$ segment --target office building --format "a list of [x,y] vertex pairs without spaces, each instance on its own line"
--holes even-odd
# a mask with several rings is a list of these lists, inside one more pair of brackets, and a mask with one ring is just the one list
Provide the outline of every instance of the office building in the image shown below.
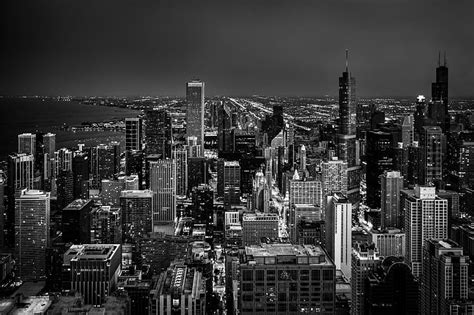
[[415,140],[414,135],[414,117],[411,113],[411,115],[405,116],[403,120],[402,127],[402,139],[403,147],[407,147],[412,145],[414,140]]
[[382,229],[390,227],[401,227],[403,226],[401,210],[400,209],[400,192],[403,188],[403,178],[399,171],[386,171],[380,176],[381,186],[381,223]]
[[157,154],[164,158],[171,158],[172,133],[172,129],[171,118],[168,112],[164,110],[153,109],[153,110],[146,111],[146,124],[145,129],[146,151],[147,154]]
[[34,156],[35,156],[36,152],[36,134],[30,133],[24,133],[18,135],[18,149],[17,153],[22,154],[30,154]]
[[122,251],[120,244],[85,244],[83,245],[73,245],[68,249],[64,255],[64,262],[63,267],[65,271],[70,277],[70,289],[78,292],[83,296],[85,304],[102,305],[107,297],[115,290],[118,276],[121,270]]
[[173,152],[173,158],[176,164],[176,193],[181,196],[186,195],[188,190],[188,165],[187,150],[183,149],[174,149]]
[[357,109],[356,92],[355,84],[356,84],[355,78],[349,73],[348,66],[348,52],[346,49],[346,66],[345,70],[339,78],[339,116],[337,141],[338,147],[338,157],[347,163],[348,197],[356,208],[360,200],[360,164],[359,160],[356,136]]
[[83,151],[75,151],[72,162],[73,186],[73,197],[76,199],[83,198],[88,198],[89,183],[90,167],[90,159],[87,153]]
[[388,315],[411,314],[419,314],[419,290],[418,283],[414,277],[409,266],[403,262],[403,257],[386,257],[383,261],[375,270],[370,271],[365,281],[365,297],[364,308],[365,314],[384,314]]
[[331,258],[332,257],[337,269],[341,270],[348,279],[351,279],[351,260],[352,238],[352,203],[342,193],[336,193],[327,198],[326,213],[326,248]]
[[101,182],[101,192],[100,196],[103,205],[106,205],[118,207],[119,205],[119,200],[121,193],[121,191],[125,189],[125,178],[124,177],[117,179],[103,179]]
[[62,238],[65,243],[80,244],[87,244],[91,242],[91,214],[93,205],[93,201],[90,199],[76,199],[62,210],[62,224],[63,228],[62,233]]
[[48,154],[49,157],[53,157],[52,156],[56,150],[56,135],[52,133],[47,133],[42,136],[43,140],[43,150],[44,154]]
[[380,256],[385,257],[393,256],[396,257],[405,257],[406,253],[406,238],[405,233],[399,229],[391,228],[381,230],[370,230],[371,241],[375,244]]
[[323,314],[334,314],[335,306],[335,266],[327,252],[321,246],[282,244],[263,244],[245,247],[245,253],[242,257],[239,276],[240,284],[240,293],[239,298],[240,314],[256,314],[260,313],[271,314],[290,314],[294,313]]
[[322,212],[320,207],[312,204],[290,204],[289,213],[288,227],[290,236],[290,241],[294,244],[299,244],[299,234],[298,228],[301,227],[302,222],[304,221],[308,223],[311,222],[318,222],[322,220]]
[[26,188],[31,189],[33,188],[34,172],[34,156],[30,154],[16,154],[8,156],[8,186],[11,192],[12,192]]
[[50,240],[50,193],[37,190],[32,190],[24,189],[19,192],[19,196],[15,200],[15,255],[17,264],[18,276],[24,281],[33,280],[41,280],[46,278],[47,274],[46,266],[47,250]]
[[188,156],[188,186],[187,184],[188,193],[192,191],[193,188],[198,186],[202,184],[207,184],[209,176],[208,175],[208,163],[206,159],[202,157],[197,157],[189,158]]
[[113,208],[109,206],[101,206],[99,207],[94,207],[91,212],[91,221],[90,230],[91,238],[90,243],[95,244],[118,244],[122,243],[122,231],[121,208]]
[[260,244],[263,238],[273,239],[277,239],[279,235],[279,218],[277,214],[263,213],[247,213],[243,215],[242,222],[242,240],[244,246]]
[[334,158],[328,161],[323,161],[321,164],[321,171],[322,193],[323,205],[325,205],[327,196],[329,196],[337,192],[340,192],[344,194],[347,193],[348,186],[347,171],[347,162]]
[[176,217],[176,164],[173,160],[167,159],[150,162],[150,189],[153,193],[152,222],[153,228],[153,232],[159,232],[172,233],[174,224]]
[[421,141],[420,145],[422,150],[421,181],[424,185],[441,185],[443,181],[443,154],[444,136],[440,127],[436,126],[425,126],[422,130]]
[[367,195],[367,205],[373,209],[380,208],[381,204],[381,187],[380,176],[386,171],[394,170],[395,162],[394,150],[392,143],[393,136],[389,133],[380,131],[369,131],[367,135],[366,161],[367,161],[366,173]]
[[426,240],[433,239],[445,239],[448,235],[448,200],[439,198],[436,194],[435,187],[426,187],[416,186],[414,190],[402,190],[405,219],[406,247],[407,253],[406,260],[411,266],[413,274],[417,278],[421,276],[423,253],[423,244]]
[[166,271],[162,272],[158,280],[150,293],[150,314],[170,315],[174,314],[197,315],[206,315],[206,281],[202,273],[195,268],[180,264],[176,264],[168,268]]
[[56,182],[56,187],[57,205],[59,209],[63,209],[65,207],[73,201],[74,201],[74,193],[73,189],[74,189],[73,175],[72,171],[60,170],[57,175]]
[[186,83],[186,118],[187,122],[186,129],[186,137],[197,137],[197,145],[204,145],[204,115],[205,111],[204,106],[205,91],[204,90],[205,84],[201,81],[194,80]]
[[225,161],[222,159],[218,160],[217,169],[218,173],[217,188],[218,196],[224,197],[224,204],[225,208],[229,208],[233,205],[240,205],[240,174],[241,170],[240,165],[238,161]]
[[153,231],[152,226],[152,218],[153,192],[150,190],[125,190],[121,192],[120,201],[122,224],[123,242],[129,243],[133,243],[137,241],[137,238],[141,238],[146,237]]
[[461,302],[465,302],[468,298],[468,275],[469,257],[463,253],[463,248],[453,241],[448,239],[440,240],[429,239],[425,243],[423,254],[423,271],[421,277],[421,310],[426,313],[431,314],[460,314],[451,310],[451,304],[457,305]]
[[373,271],[382,263],[382,259],[379,254],[374,244],[361,244],[357,243],[352,250],[352,270],[351,287],[352,291],[351,306],[351,314],[354,315],[365,314],[365,281],[371,271]]
[[448,66],[447,68],[446,54],[444,57],[444,63],[442,64],[439,56],[438,65],[436,69],[436,82],[432,82],[432,102],[439,102],[441,109],[437,119],[436,123],[442,126],[443,131],[445,132],[449,131],[450,121],[450,116],[448,110]]
[[141,118],[125,118],[125,150],[129,151],[130,150],[135,150],[139,151],[142,150],[142,122]]
[[290,205],[301,204],[313,205],[320,206],[322,205],[322,185],[321,181],[317,180],[310,181],[294,180],[289,180],[289,199]]

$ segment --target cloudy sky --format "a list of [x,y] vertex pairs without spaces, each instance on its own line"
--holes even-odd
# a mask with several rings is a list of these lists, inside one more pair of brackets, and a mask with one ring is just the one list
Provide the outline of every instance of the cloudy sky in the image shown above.
[[447,52],[450,75],[450,95],[455,96],[474,96],[474,0],[415,0],[218,0],[129,0],[4,0],[1,5],[0,94],[87,95],[184,95],[186,79],[199,78],[205,81],[207,95],[337,95],[338,77],[344,69],[345,48],[350,50],[350,70],[356,78],[358,96],[409,96],[430,93],[430,84],[434,79],[439,50]]

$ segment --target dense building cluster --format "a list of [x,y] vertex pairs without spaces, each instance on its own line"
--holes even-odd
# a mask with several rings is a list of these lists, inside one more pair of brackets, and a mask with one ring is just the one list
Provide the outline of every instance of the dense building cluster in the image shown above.
[[470,285],[473,279],[474,233],[472,202],[474,193],[474,129],[459,116],[452,117],[449,108],[447,62],[439,63],[430,101],[423,96],[413,99],[414,111],[396,119],[388,119],[381,108],[357,100],[355,79],[349,69],[346,56],[346,67],[339,80],[338,119],[310,123],[295,119],[276,99],[261,97],[255,98],[205,97],[205,83],[196,79],[186,84],[186,99],[173,101],[173,106],[149,106],[137,116],[125,119],[124,143],[113,142],[89,147],[56,148],[56,135],[51,133],[25,133],[18,135],[18,151],[8,156],[8,170],[0,178],[0,314],[93,314],[97,313],[136,314],[474,314],[474,297]]

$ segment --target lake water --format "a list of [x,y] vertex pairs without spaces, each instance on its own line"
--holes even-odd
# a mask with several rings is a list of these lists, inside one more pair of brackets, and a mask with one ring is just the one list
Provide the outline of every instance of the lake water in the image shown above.
[[95,145],[101,143],[106,143],[113,140],[116,141],[124,142],[124,134],[121,132],[79,132],[75,133],[59,130],[63,124],[71,125],[78,125],[85,121],[96,122],[102,122],[123,119],[127,117],[136,117],[140,111],[114,107],[88,105],[74,102],[34,99],[21,99],[17,98],[13,99],[0,98],[0,160],[4,160],[8,154],[17,151],[17,135],[26,132],[51,132],[56,134],[56,148],[73,147],[80,143],[84,143],[87,145]]

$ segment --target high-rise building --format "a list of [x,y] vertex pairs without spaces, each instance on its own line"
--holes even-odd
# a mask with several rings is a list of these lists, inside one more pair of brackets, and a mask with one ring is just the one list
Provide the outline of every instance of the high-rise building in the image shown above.
[[89,157],[87,153],[83,151],[75,151],[72,162],[73,184],[73,195],[75,199],[82,198],[87,198],[88,196],[89,183],[90,167],[90,161]]
[[265,213],[248,213],[243,215],[242,222],[242,230],[243,244],[244,246],[260,244],[262,238],[276,239],[279,235],[279,218],[277,214]]
[[188,192],[192,191],[193,188],[198,186],[202,184],[207,184],[208,180],[208,163],[206,158],[200,157],[189,158],[188,156]]
[[71,171],[72,169],[73,152],[70,150],[66,148],[62,148],[54,152],[53,158],[54,164],[54,169],[53,171],[54,177],[57,177],[60,171]]
[[71,286],[70,289],[78,292],[83,296],[85,304],[100,305],[104,303],[106,298],[112,294],[116,287],[117,279],[121,269],[122,252],[120,244],[86,244],[82,245],[73,245],[68,249],[64,255],[64,262],[63,267],[66,274],[69,274]]
[[138,238],[143,238],[148,236],[153,231],[152,226],[152,216],[153,194],[152,190],[125,190],[121,192],[120,201],[122,224],[123,242],[130,243],[136,242]]
[[296,180],[289,180],[289,198],[290,206],[297,204],[303,204],[321,206],[323,197],[322,192],[322,185],[321,181],[317,180],[308,181]]
[[364,287],[366,279],[371,271],[373,271],[382,263],[382,259],[379,254],[374,244],[360,244],[358,242],[352,250],[352,270],[351,287],[352,291],[351,308],[351,314],[354,315],[365,314],[365,287]]
[[409,115],[404,117],[402,125],[402,142],[404,147],[407,147],[412,145],[414,140],[414,117],[413,115]]
[[381,204],[381,187],[380,176],[386,171],[394,170],[395,162],[394,149],[392,145],[392,134],[380,131],[369,131],[367,134],[367,140],[366,159],[367,163],[366,172],[367,194],[367,205],[372,208],[379,208]]
[[17,153],[31,154],[34,156],[36,152],[36,134],[28,133],[18,134],[18,151]]
[[30,154],[15,154],[9,156],[8,161],[8,186],[11,192],[12,192],[26,188],[31,189],[33,188],[34,170],[34,156]]
[[141,118],[125,118],[125,150],[135,150],[140,151],[142,148],[142,122]]
[[302,145],[300,149],[300,169],[303,173],[306,169],[306,149],[304,145]]
[[37,190],[31,190],[25,189],[20,191],[19,195],[15,200],[15,253],[18,269],[18,275],[23,281],[45,279],[47,275],[46,264],[47,247],[49,246],[50,238],[50,193]]
[[400,192],[403,188],[403,178],[399,171],[385,171],[381,176],[381,223],[382,229],[389,227],[403,227],[403,222],[401,221],[402,215],[400,209]]
[[176,164],[173,160],[167,159],[150,162],[150,189],[153,193],[153,214],[152,216],[153,232],[161,232],[165,231],[167,233],[174,232],[173,225],[176,218]]
[[147,154],[156,154],[161,155],[162,158],[171,158],[172,129],[171,118],[168,112],[164,110],[158,110],[154,109],[146,112],[146,125],[145,129],[146,151]]
[[91,239],[90,243],[95,244],[117,244],[122,243],[122,231],[121,208],[113,208],[109,206],[101,206],[99,207],[94,207],[91,212],[91,222],[90,229]]
[[411,266],[412,271],[415,277],[420,277],[421,275],[423,252],[423,242],[431,238],[440,239],[445,239],[448,235],[448,200],[437,197],[435,187],[426,187],[416,186],[414,190],[402,190],[403,202],[405,217],[406,247],[407,253],[406,260]]
[[322,212],[320,206],[316,206],[313,204],[290,204],[289,213],[288,226],[290,237],[290,241],[294,244],[299,244],[300,229],[303,221],[307,223],[314,222],[320,222],[322,219]]
[[[448,239],[440,240],[429,239],[425,243],[423,254],[423,270],[421,278],[421,309],[424,313],[431,314],[461,314],[452,310],[451,305],[455,306],[468,299],[468,277],[469,257],[463,253],[463,248],[453,241]],[[474,305],[471,301],[471,311],[474,311]]]
[[423,132],[422,128],[425,126],[427,118],[426,115],[426,100],[425,96],[421,95],[418,95],[417,97],[415,113],[414,114],[414,122],[415,140],[420,140],[420,137]]
[[187,122],[186,129],[186,133],[187,137],[197,137],[197,145],[204,145],[204,115],[205,111],[204,104],[205,93],[204,89],[205,85],[204,82],[195,80],[186,83],[186,102],[187,106],[186,117]]
[[422,182],[425,185],[441,184],[443,180],[443,152],[444,136],[440,127],[436,126],[425,126],[423,129],[423,133],[421,136],[422,160]]
[[196,221],[206,223],[213,221],[213,203],[214,193],[210,186],[203,184],[193,188],[192,192],[193,210],[193,214],[192,216]]
[[347,162],[348,172],[347,170],[348,190],[347,194],[353,205],[357,207],[360,200],[360,164],[357,149],[356,133],[357,111],[355,79],[348,71],[348,52],[346,49],[346,68],[339,80],[339,113],[338,140],[338,157]]
[[80,244],[87,244],[91,242],[91,214],[93,203],[92,199],[76,199],[61,211],[62,217],[62,227],[63,225],[62,238],[65,243]]
[[322,191],[322,195],[323,203],[325,206],[327,197],[337,192],[342,192],[340,193],[346,194],[348,189],[347,174],[347,162],[335,158],[328,161],[321,162],[321,171]]
[[419,314],[419,306],[418,302],[419,292],[418,283],[414,277],[409,266],[403,262],[403,257],[389,257],[383,260],[382,264],[374,271],[370,272],[365,281],[365,303],[364,301],[365,314],[384,314],[388,315],[411,314]]
[[43,151],[44,149],[44,154],[48,154],[50,158],[52,156],[56,150],[56,135],[52,133],[47,133],[43,135],[43,147],[44,145]]
[[106,205],[118,207],[120,202],[119,201],[121,195],[121,191],[125,189],[125,178],[121,178],[117,179],[105,179],[101,181],[101,192],[100,196],[103,205]]
[[177,177],[176,182],[176,191],[177,195],[186,195],[188,190],[188,167],[187,150],[181,149],[174,149],[173,152],[173,158],[176,163],[176,173]]
[[335,266],[327,252],[321,246],[313,245],[269,244],[262,244],[246,247],[241,261],[239,278],[240,282],[240,293],[239,298],[240,314],[291,314],[295,313],[322,314],[334,314],[335,308]]
[[202,273],[195,268],[179,264],[170,267],[161,274],[150,294],[150,314],[175,314],[198,315],[206,315],[206,281]]
[[332,257],[337,269],[340,269],[347,278],[351,279],[351,259],[352,237],[352,203],[341,193],[336,193],[331,196],[327,197],[326,214],[326,248],[331,258]]
[[73,175],[72,171],[60,170],[57,176],[56,183],[56,187],[57,205],[59,209],[63,209],[65,207],[73,201],[74,201],[73,189],[74,185],[73,179]]
[[446,54],[444,57],[444,62],[443,66],[439,57],[438,66],[436,69],[436,82],[432,83],[432,101],[440,103],[442,108],[441,115],[438,115],[438,119],[437,123],[441,126],[444,132],[449,131],[450,120],[450,116],[448,112],[448,70],[446,58]]
[[399,229],[389,228],[390,229],[378,230],[371,230],[370,232],[371,240],[375,245],[380,255],[380,256],[387,257],[391,256],[398,257],[405,257],[406,253],[406,240],[405,233]]
[[236,205],[240,204],[240,174],[241,170],[240,165],[238,161],[226,161],[223,159],[219,159],[217,166],[218,177],[217,182],[217,192],[219,197],[224,197],[224,203],[225,207],[230,208],[231,205]]

